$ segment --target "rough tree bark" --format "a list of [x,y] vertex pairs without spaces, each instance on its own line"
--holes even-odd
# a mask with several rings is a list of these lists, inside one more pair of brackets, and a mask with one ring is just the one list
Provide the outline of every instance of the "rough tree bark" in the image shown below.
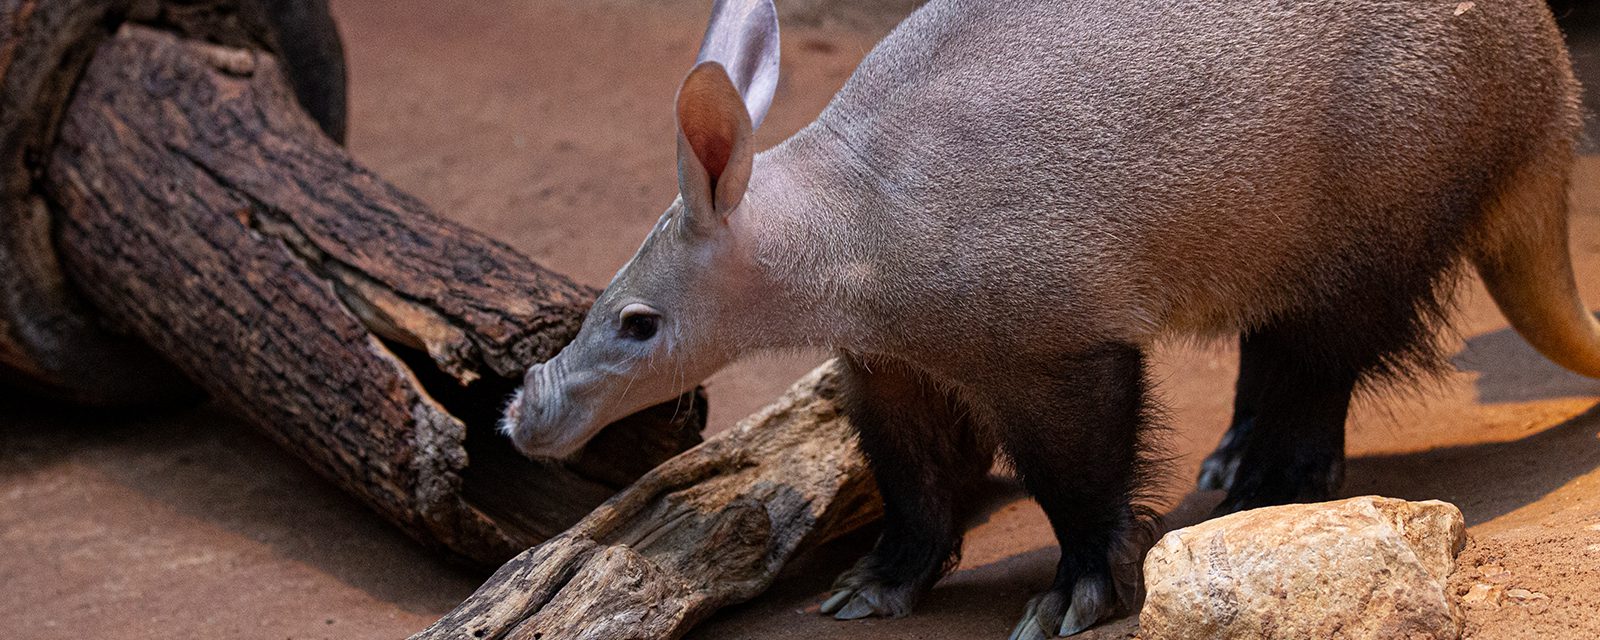
[[718,608],[754,597],[769,586],[786,561],[802,549],[841,535],[878,516],[880,507],[866,462],[838,405],[838,371],[830,362],[800,380],[776,403],[741,422],[739,426],[659,466],[563,534],[510,560],[463,604],[411,640],[658,640],[678,637]]
[[181,374],[138,341],[103,330],[92,311],[74,295],[59,267],[52,240],[49,206],[35,188],[38,167],[52,140],[62,107],[96,43],[110,35],[104,26],[126,14],[131,3],[101,0],[59,0],[41,5],[37,0],[0,0],[0,381],[34,394],[90,405],[128,405],[161,404],[195,396],[196,391]]
[[593,293],[474,232],[439,219],[418,202],[357,165],[301,111],[274,59],[254,50],[199,43],[141,27],[127,27],[100,47],[77,85],[44,172],[45,191],[58,208],[58,245],[68,274],[105,320],[145,341],[215,397],[224,400],[324,473],[421,540],[439,543],[479,561],[497,562],[564,529],[639,474],[698,441],[702,402],[695,396],[613,427],[576,466],[541,464],[521,458],[492,428],[499,406],[528,364],[549,358],[574,334]]
[[324,0],[0,0],[0,381],[36,394],[77,403],[105,406],[155,406],[193,399],[199,393],[179,372],[139,342],[103,329],[95,313],[78,299],[59,268],[51,238],[51,217],[34,184],[70,91],[97,43],[109,36],[117,23],[130,20],[161,24],[200,39],[253,45],[285,56],[300,100],[330,134],[340,139],[345,123],[343,52]]

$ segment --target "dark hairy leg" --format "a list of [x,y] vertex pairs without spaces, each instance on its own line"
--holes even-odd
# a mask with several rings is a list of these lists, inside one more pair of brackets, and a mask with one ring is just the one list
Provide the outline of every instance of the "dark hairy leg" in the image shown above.
[[1228,490],[1232,484],[1244,446],[1255,426],[1255,420],[1271,366],[1271,353],[1265,341],[1252,338],[1252,333],[1246,332],[1240,334],[1238,376],[1235,388],[1234,410],[1229,425],[1218,446],[1203,462],[1197,481],[1197,488],[1204,490]]
[[1318,335],[1286,328],[1273,328],[1247,334],[1241,341],[1241,370],[1234,424],[1202,472],[1202,482],[1217,480],[1207,488],[1226,488],[1228,495],[1215,511],[1219,515],[1263,506],[1327,500],[1337,492],[1343,478],[1345,425],[1351,398],[1361,373],[1341,360],[1314,356]]
[[1020,376],[1008,390],[994,392],[994,414],[1005,451],[1013,461],[1024,483],[1048,516],[1062,550],[1056,576],[1050,590],[1034,598],[1011,636],[1014,640],[1074,635],[1107,618],[1132,611],[1142,596],[1141,560],[1155,533],[1154,515],[1135,504],[1151,467],[1145,456],[1150,420],[1142,352],[1130,345],[1106,345],[1055,364],[1051,372],[1034,377]]
[[[1201,488],[1224,488],[1228,495],[1215,510],[1216,515],[1284,503],[1325,501],[1337,494],[1343,479],[1346,420],[1354,391],[1384,383],[1417,381],[1449,368],[1436,336],[1448,325],[1461,240],[1447,233],[1418,238],[1390,238],[1405,248],[1379,252],[1354,248],[1324,263],[1338,266],[1306,279],[1303,284],[1320,288],[1298,309],[1247,330],[1241,338],[1240,370],[1234,419],[1220,446],[1204,463],[1199,481]],[[1401,214],[1416,219],[1456,219],[1464,224],[1481,203],[1461,193],[1419,198],[1419,210]]]
[[917,600],[958,561],[961,537],[959,506],[971,502],[965,498],[986,474],[994,461],[994,446],[975,428],[965,407],[926,375],[906,363],[877,359],[866,360],[845,355],[844,404],[874,474],[885,505],[883,530],[873,550],[839,578],[821,611],[843,620],[874,616],[897,617],[907,615]]

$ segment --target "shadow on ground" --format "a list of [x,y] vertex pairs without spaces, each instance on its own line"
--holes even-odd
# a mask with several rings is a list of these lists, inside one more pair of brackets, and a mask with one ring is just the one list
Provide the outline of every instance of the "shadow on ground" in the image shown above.
[[1465,348],[1451,360],[1458,369],[1478,375],[1475,385],[1479,402],[1484,404],[1515,403],[1558,398],[1589,397],[1600,396],[1600,380],[1592,379],[1567,371],[1539,354],[1510,327],[1467,338]]
[[1414,453],[1358,457],[1349,462],[1344,493],[1351,495],[1375,494],[1415,500],[1438,499],[1449,501],[1461,508],[1469,526],[1483,523],[1538,501],[1558,489],[1600,467],[1600,404],[1596,404],[1580,415],[1559,424],[1511,441],[1441,447]]
[[[121,504],[105,505],[107,512],[133,506],[149,515],[144,523],[112,523],[109,531],[127,528],[121,535],[139,536],[143,527],[162,526],[168,512],[205,524],[196,528],[206,536],[235,536],[266,547],[270,554],[293,563],[304,564],[405,611],[429,615],[454,605],[487,575],[487,571],[451,561],[424,549],[237,417],[213,405],[160,413],[130,414],[56,406],[13,397],[0,401],[0,480],[37,473],[63,475],[78,483],[113,483],[129,491],[96,492],[90,500],[101,494],[121,494]],[[71,505],[93,519],[100,506],[92,503]]]

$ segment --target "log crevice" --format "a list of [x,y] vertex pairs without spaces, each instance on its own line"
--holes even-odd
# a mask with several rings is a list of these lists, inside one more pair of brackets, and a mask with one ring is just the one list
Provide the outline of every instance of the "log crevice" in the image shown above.
[[[427,207],[346,159],[286,153],[274,146],[289,146],[307,131],[267,132],[278,139],[250,145],[243,140],[197,148],[168,146],[228,189],[247,195],[254,205],[249,223],[264,234],[278,237],[357,299],[356,312],[371,312],[362,319],[394,341],[424,348],[445,369],[466,383],[482,375],[520,376],[529,363],[549,359],[576,334],[587,306],[598,292],[541,267],[494,240],[477,236],[470,254],[460,255],[451,243],[467,231],[445,220],[415,215]],[[294,188],[262,183],[259,175],[245,169],[263,164],[283,167]],[[302,211],[335,211],[346,215],[307,217]],[[276,114],[262,112],[252,116],[264,122]]]
[[[169,146],[169,150],[226,189],[243,195],[250,205],[237,211],[239,221],[254,232],[282,243],[304,268],[327,281],[347,311],[380,337],[400,345],[425,352],[435,365],[462,385],[470,385],[479,380],[487,369],[490,374],[505,374],[495,370],[486,355],[490,348],[469,334],[470,327],[460,319],[448,317],[424,300],[392,288],[335,257],[288,214],[253,196],[246,185],[238,184],[185,149]],[[570,333],[567,327],[540,326],[544,331],[554,329],[557,334]]]

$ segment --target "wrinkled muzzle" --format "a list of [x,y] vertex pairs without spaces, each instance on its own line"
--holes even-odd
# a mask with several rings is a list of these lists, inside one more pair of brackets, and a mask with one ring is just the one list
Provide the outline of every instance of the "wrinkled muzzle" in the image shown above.
[[569,379],[559,356],[549,362],[533,366],[526,375],[523,385],[512,397],[505,409],[500,428],[521,452],[530,457],[565,459],[577,453],[609,420],[608,416],[596,415],[592,402],[585,401],[594,384],[581,384],[586,381]]

